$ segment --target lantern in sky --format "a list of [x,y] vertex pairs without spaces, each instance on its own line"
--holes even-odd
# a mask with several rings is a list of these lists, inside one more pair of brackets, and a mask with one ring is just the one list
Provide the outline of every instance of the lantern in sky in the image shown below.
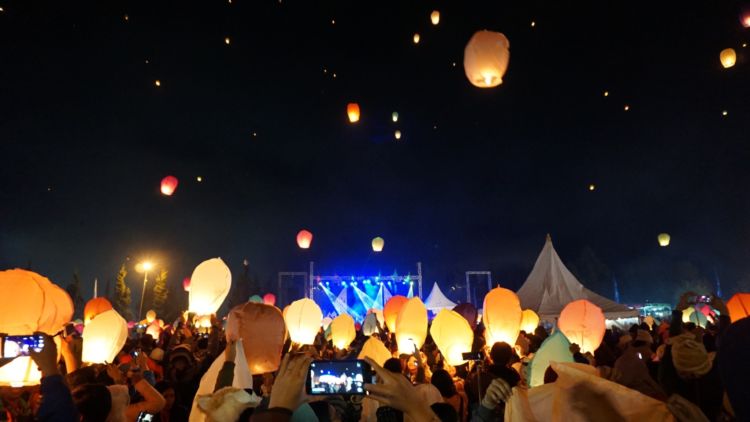
[[578,345],[582,353],[588,352],[593,353],[599,346],[603,338],[606,327],[605,318],[601,308],[584,299],[571,302],[563,308],[558,321],[558,327],[565,335],[570,342]]
[[272,293],[268,293],[263,296],[263,303],[267,304],[268,305],[274,306],[276,301],[276,296]]
[[392,357],[391,353],[385,346],[382,341],[375,337],[370,337],[364,344],[358,356],[358,359],[364,359],[366,356],[373,360],[379,365],[383,366],[385,362]]
[[418,44],[420,41],[420,35],[419,33],[415,33],[413,36],[413,42],[414,44]]
[[522,319],[520,329],[524,331],[529,334],[533,334],[535,330],[538,326],[540,319],[538,315],[534,311],[530,309],[522,310]]
[[190,290],[190,279],[191,278],[187,277],[183,279],[183,288],[185,292],[189,292]]
[[385,320],[385,323],[390,332],[393,333],[396,331],[396,322],[398,315],[400,311],[403,306],[409,299],[403,296],[399,295],[394,295],[387,301],[384,307],[383,312]]
[[657,238],[659,244],[661,247],[665,247],[669,246],[671,240],[671,236],[669,234],[665,233],[660,233]]
[[146,314],[146,322],[149,324],[153,323],[156,319],[156,312],[153,310],[149,310]]
[[380,252],[383,250],[384,244],[384,240],[383,238],[378,236],[373,239],[371,243],[372,249],[375,252]]
[[500,287],[496,287],[486,294],[484,299],[483,310],[483,322],[486,328],[485,336],[487,340],[487,345],[491,347],[497,342],[504,342],[513,347],[519,334],[522,316],[522,312],[519,299],[513,291]]
[[347,114],[350,122],[353,123],[358,122],[360,118],[360,108],[358,104],[356,103],[348,103],[347,108]]
[[95,316],[103,312],[108,310],[113,309],[111,303],[106,298],[102,297],[98,297],[90,300],[85,304],[83,313],[84,317],[84,324],[86,324],[92,320]]
[[736,51],[732,48],[726,48],[720,52],[720,59],[721,63],[724,68],[728,68],[733,67],[736,63]]
[[216,313],[228,294],[231,287],[231,272],[224,262],[219,258],[214,258],[205,261],[198,265],[192,274],[189,296],[189,310],[199,315],[208,315]]
[[356,337],[356,331],[353,318],[345,313],[343,313],[334,318],[330,325],[331,329],[332,342],[335,347],[339,349],[346,349]]
[[398,122],[399,117],[399,113],[395,111],[393,112],[392,113],[392,121],[394,122]]
[[463,353],[471,352],[473,341],[473,332],[465,318],[453,310],[443,309],[437,315],[432,322],[430,333],[437,346],[445,359],[450,365],[455,366],[463,364],[466,362],[462,357]]
[[399,352],[407,354],[413,354],[415,350],[420,348],[424,342],[427,334],[427,327],[428,323],[427,310],[424,304],[419,297],[412,297],[401,307],[396,320],[396,336]]
[[570,349],[570,343],[561,331],[556,331],[544,341],[528,365],[527,381],[530,387],[535,387],[544,384],[544,375],[551,362],[575,362]]
[[83,337],[82,361],[88,363],[112,363],[117,355],[124,345],[128,335],[127,322],[113,309],[104,312],[98,315],[85,326],[82,337]]
[[160,184],[161,193],[167,196],[171,196],[177,188],[178,184],[178,179],[175,177],[170,175],[165,177],[161,181],[161,186]]
[[313,238],[313,234],[309,231],[304,229],[299,231],[296,238],[298,246],[302,249],[309,249]]
[[305,298],[292,302],[289,306],[284,316],[287,329],[292,341],[298,344],[304,345],[313,343],[320,328],[323,317],[320,307],[311,299]]
[[746,28],[750,28],[750,7],[745,7],[740,15],[740,21],[743,27]]
[[462,303],[453,308],[453,310],[460,314],[464,318],[465,318],[473,330],[476,328],[478,316],[478,312],[476,308],[473,304],[469,303]]
[[730,318],[733,323],[737,321],[750,315],[750,293],[737,293],[731,297],[726,304],[727,309],[729,313]]
[[440,20],[440,12],[437,10],[433,10],[430,16],[431,23],[434,25],[438,25]]
[[226,334],[228,340],[235,340],[242,339],[245,357],[249,368],[252,374],[260,374],[272,372],[278,369],[286,336],[286,329],[284,319],[280,310],[272,305],[253,303],[246,303],[237,306],[232,309],[227,317]]
[[475,33],[466,45],[464,52],[464,69],[467,77],[474,86],[481,88],[490,88],[498,86],[502,83],[502,78],[507,70],[509,59],[509,40],[501,33],[484,30]]
[[400,140],[401,139],[401,135],[402,135],[400,130],[396,130],[394,133],[394,136],[396,140]]

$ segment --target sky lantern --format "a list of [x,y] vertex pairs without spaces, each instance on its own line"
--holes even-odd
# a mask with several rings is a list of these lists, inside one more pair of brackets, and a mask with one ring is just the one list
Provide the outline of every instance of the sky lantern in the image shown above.
[[463,316],[453,310],[443,309],[437,315],[432,322],[430,333],[432,337],[446,361],[454,367],[466,363],[461,354],[471,352],[473,341],[473,332],[469,324]]
[[358,359],[364,359],[366,356],[373,360],[379,365],[383,366],[385,362],[392,357],[391,352],[385,346],[382,341],[375,337],[370,337],[364,344],[358,356]]
[[728,68],[733,67],[736,63],[736,51],[732,48],[726,48],[720,52],[720,59],[721,63],[724,68]]
[[396,329],[396,321],[399,313],[402,307],[409,299],[401,295],[394,295],[388,300],[384,306],[383,312],[386,325],[390,332],[394,333]]
[[726,304],[727,309],[729,313],[730,318],[733,323],[737,321],[750,315],[750,293],[737,293],[731,297]]
[[356,337],[356,331],[353,318],[346,313],[342,313],[332,320],[330,327],[331,329],[332,342],[335,347],[341,350],[347,348]]
[[453,310],[460,314],[464,318],[465,318],[473,330],[476,328],[478,317],[478,311],[474,305],[470,303],[462,303],[453,308]]
[[84,324],[86,324],[92,320],[95,316],[103,312],[108,310],[113,309],[112,304],[104,297],[98,297],[90,300],[85,304],[83,313],[84,317]]
[[740,21],[741,25],[745,28],[750,28],[750,7],[747,7],[743,9],[741,14],[740,15]]
[[189,277],[185,277],[183,280],[183,288],[185,292],[190,292],[190,279]]
[[437,10],[433,10],[430,16],[431,23],[434,25],[438,25],[440,21],[440,12]]
[[156,312],[153,310],[149,310],[146,314],[146,322],[149,324],[153,323],[156,319]]
[[400,140],[402,135],[401,131],[400,130],[396,130],[394,133],[394,136],[396,140]]
[[208,315],[216,313],[224,301],[231,287],[231,272],[224,262],[219,258],[214,258],[205,261],[198,265],[192,273],[189,296],[189,310],[199,315]]
[[534,311],[530,309],[522,310],[522,319],[520,329],[524,331],[529,334],[533,334],[535,330],[538,326],[540,319],[538,315]]
[[90,323],[85,326],[82,336],[83,340],[82,361],[88,363],[99,363],[112,362],[124,345],[128,335],[127,322],[114,309],[103,312],[95,317]]
[[263,303],[267,304],[268,305],[274,306],[276,301],[276,296],[272,293],[268,293],[263,296]]
[[558,327],[565,335],[570,342],[578,345],[582,353],[588,352],[593,353],[599,346],[602,341],[606,327],[605,318],[601,308],[584,299],[571,302],[564,307],[558,320]]
[[362,327],[362,331],[365,336],[369,336],[379,333],[378,323],[378,319],[376,314],[370,311],[366,316],[363,322]]
[[263,303],[263,301],[262,297],[256,294],[254,295],[253,295],[248,298],[248,302],[259,303]]
[[413,36],[413,42],[414,44],[418,44],[420,42],[420,38],[421,38],[419,33],[415,33]]
[[162,331],[162,327],[159,325],[158,321],[155,321],[148,325],[146,329],[145,333],[151,336],[153,339],[158,340]]
[[228,340],[235,340],[242,339],[245,357],[249,368],[252,374],[260,374],[272,372],[278,369],[286,336],[286,327],[281,310],[272,305],[253,303],[245,303],[232,308],[227,317],[226,334]]
[[309,249],[313,238],[313,234],[309,231],[304,229],[299,231],[296,238],[298,246],[302,249]]
[[167,196],[171,196],[177,188],[178,184],[178,179],[175,177],[170,175],[165,177],[161,180],[160,190],[162,194]]
[[399,113],[395,111],[393,111],[391,116],[393,122],[398,122],[399,118]]
[[502,79],[507,69],[509,60],[509,40],[501,33],[484,30],[475,33],[466,45],[464,52],[464,69],[467,77],[471,84],[480,88],[490,88],[498,86],[503,82]]
[[375,252],[380,252],[383,250],[384,244],[384,240],[383,238],[378,236],[373,239],[371,243],[372,249]]
[[484,299],[483,308],[483,322],[486,328],[485,336],[487,340],[487,345],[491,347],[495,342],[504,342],[513,347],[519,334],[522,316],[522,312],[519,299],[513,291],[500,287],[496,287],[486,294]]
[[669,246],[671,240],[671,236],[669,234],[665,233],[660,233],[657,238],[658,242],[661,247],[665,247]]
[[544,341],[528,365],[527,382],[531,388],[544,384],[544,375],[551,362],[575,362],[570,349],[570,343],[561,331],[556,331]]
[[319,306],[311,299],[305,298],[292,302],[289,306],[284,316],[286,324],[291,340],[295,343],[303,345],[312,345],[321,326],[323,315]]
[[353,123],[358,122],[360,119],[360,108],[358,104],[359,103],[348,103],[347,106],[347,114],[350,122]]
[[396,337],[398,348],[400,353],[413,354],[415,347],[419,350],[424,342],[427,334],[427,327],[428,323],[427,310],[424,304],[419,297],[412,297],[401,307],[396,320]]

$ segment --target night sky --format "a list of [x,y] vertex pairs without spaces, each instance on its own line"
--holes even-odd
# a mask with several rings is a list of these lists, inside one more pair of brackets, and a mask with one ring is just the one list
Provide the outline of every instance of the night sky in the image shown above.
[[[465,270],[492,270],[494,281],[514,289],[522,285],[549,232],[560,255],[589,287],[612,298],[611,277],[618,278],[623,301],[672,300],[682,285],[721,282],[725,296],[750,285],[750,218],[749,185],[750,59],[750,29],[743,29],[738,18],[741,4],[730,2],[509,2],[232,0],[227,1],[52,1],[0,0],[0,268],[30,267],[64,286],[77,270],[84,282],[113,279],[121,263],[150,258],[170,270],[169,283],[180,283],[201,260],[221,256],[237,276],[247,258],[251,273],[264,282],[275,281],[277,271],[305,271],[310,260],[326,274],[415,273],[417,261],[422,261],[427,282],[459,283]],[[502,32],[510,39],[511,60],[502,85],[491,90],[471,86],[463,71],[463,49],[472,34],[481,28]],[[304,227],[315,234],[311,250],[298,249],[294,235]],[[159,180],[170,174],[180,179],[172,197],[159,193]],[[718,53],[729,46],[737,51],[737,66],[724,70]],[[347,122],[346,104],[358,102],[363,114],[357,125]],[[385,239],[385,251],[374,255],[369,240],[378,235]],[[669,248],[660,248],[655,238],[663,231],[673,236]],[[441,12],[440,24],[433,27],[428,16],[435,8]],[[139,294],[137,274],[127,280]]]

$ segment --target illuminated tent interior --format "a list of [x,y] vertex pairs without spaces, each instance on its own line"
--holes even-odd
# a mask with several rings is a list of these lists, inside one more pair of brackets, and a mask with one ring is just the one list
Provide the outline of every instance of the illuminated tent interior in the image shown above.
[[436,313],[443,309],[452,309],[457,305],[447,298],[443,293],[439,287],[437,283],[434,283],[431,291],[429,295],[425,301],[425,306],[430,312]]

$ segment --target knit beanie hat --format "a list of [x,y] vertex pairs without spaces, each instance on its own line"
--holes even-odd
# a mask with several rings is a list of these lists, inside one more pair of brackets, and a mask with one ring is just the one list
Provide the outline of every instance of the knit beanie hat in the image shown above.
[[672,346],[672,358],[674,366],[678,373],[683,378],[698,378],[708,373],[711,369],[712,365],[705,347],[702,343],[697,342],[692,334],[683,334],[669,339],[669,342]]

